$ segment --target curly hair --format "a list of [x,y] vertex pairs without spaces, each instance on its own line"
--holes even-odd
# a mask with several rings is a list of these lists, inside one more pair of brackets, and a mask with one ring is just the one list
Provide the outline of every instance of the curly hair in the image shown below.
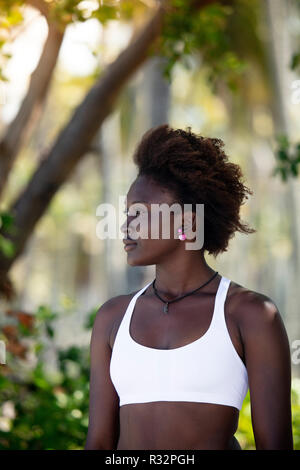
[[133,160],[138,168],[138,176],[145,175],[164,188],[170,190],[181,204],[192,204],[193,211],[196,203],[204,203],[204,243],[202,249],[215,257],[220,253],[227,251],[228,243],[236,231],[247,234],[257,232],[239,219],[240,207],[252,192],[249,188],[242,183],[243,176],[240,166],[228,161],[228,157],[223,150],[224,143],[221,139],[204,137],[191,132],[191,128],[181,129],[173,129],[167,123],[150,129],[144,134],[133,155]]

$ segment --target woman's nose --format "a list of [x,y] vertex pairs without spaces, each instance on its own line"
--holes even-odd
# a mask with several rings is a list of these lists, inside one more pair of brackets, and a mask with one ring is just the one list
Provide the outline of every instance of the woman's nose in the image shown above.
[[124,233],[126,236],[128,228],[128,224],[127,219],[122,225],[120,229],[122,233]]

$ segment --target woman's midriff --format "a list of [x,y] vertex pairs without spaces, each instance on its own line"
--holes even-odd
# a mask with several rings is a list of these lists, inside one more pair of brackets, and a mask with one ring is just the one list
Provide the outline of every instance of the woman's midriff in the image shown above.
[[238,424],[239,411],[235,407],[205,403],[183,402],[169,402],[162,401],[145,403],[129,404],[120,406],[120,434],[116,450],[164,450],[187,450],[206,449],[221,450],[236,449],[238,444],[234,437]]

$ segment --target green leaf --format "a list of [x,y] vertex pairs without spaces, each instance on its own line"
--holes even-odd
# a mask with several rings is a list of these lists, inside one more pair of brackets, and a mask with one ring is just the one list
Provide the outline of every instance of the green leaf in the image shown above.
[[279,159],[281,162],[285,162],[288,161],[288,155],[286,151],[287,150],[280,149],[277,153],[277,155]]
[[288,137],[285,135],[284,134],[276,136],[276,139],[281,149],[286,150],[289,148],[290,144]]
[[23,336],[30,336],[31,334],[31,329],[29,328],[25,325],[21,323],[18,324],[18,329]]
[[107,5],[104,4],[101,6],[96,10],[92,12],[91,17],[94,18],[98,19],[104,25],[107,21],[116,19],[117,17],[117,10],[115,6]]
[[14,219],[13,215],[7,211],[4,211],[0,212],[0,227],[1,227],[5,230],[6,230],[13,225]]
[[291,167],[290,167],[292,175],[296,177],[297,175],[298,177],[298,164],[294,161],[292,162],[291,163]]
[[300,64],[300,53],[297,53],[293,54],[293,55],[291,59],[290,68],[293,70],[297,69],[297,68]]
[[54,330],[51,325],[50,326],[47,322],[46,327],[46,331],[49,337],[52,338],[54,337]]
[[0,236],[0,250],[5,256],[9,258],[13,256],[15,253],[15,247],[14,243],[10,240],[5,238],[1,233]]
[[38,308],[36,315],[37,320],[44,321],[49,321],[54,320],[57,316],[57,314],[52,312],[50,308],[46,306],[42,305],[41,304]]
[[93,327],[96,316],[99,309],[99,308],[95,307],[92,311],[87,314],[87,318],[85,322],[84,327],[87,329],[91,329]]

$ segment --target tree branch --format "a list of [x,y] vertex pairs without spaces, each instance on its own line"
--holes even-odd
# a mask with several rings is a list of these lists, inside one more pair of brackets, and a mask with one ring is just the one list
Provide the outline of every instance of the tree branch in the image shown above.
[[27,4],[38,10],[47,20],[48,22],[49,11],[49,7],[47,3],[42,0],[26,0],[26,4]]
[[31,77],[29,87],[25,97],[16,116],[10,124],[5,134],[0,143],[0,196],[8,180],[8,176],[20,149],[25,140],[29,135],[35,121],[37,121],[39,113],[34,113],[38,108],[41,112],[41,106],[47,94],[62,42],[64,33],[56,28],[55,24],[49,24],[48,36],[45,43],[43,51],[38,64]]

